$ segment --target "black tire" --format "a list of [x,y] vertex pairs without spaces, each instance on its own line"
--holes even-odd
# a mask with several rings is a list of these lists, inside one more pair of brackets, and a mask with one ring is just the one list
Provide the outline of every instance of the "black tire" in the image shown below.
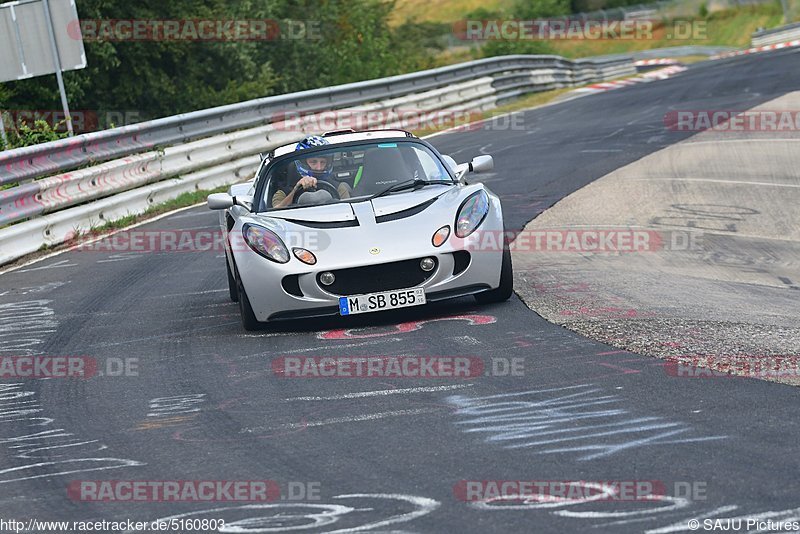
[[230,268],[227,253],[226,254],[225,261],[226,267],[229,290],[229,297],[232,302],[238,302],[239,300],[238,288],[237,285],[236,280]]
[[239,305],[243,328],[247,331],[252,331],[259,330],[264,324],[258,321],[254,313],[240,278],[237,272],[236,282],[238,294],[238,299]]
[[509,299],[513,293],[513,273],[510,249],[505,245],[503,252],[500,281],[500,285],[495,289],[474,295],[477,302],[481,304],[485,304],[503,302]]

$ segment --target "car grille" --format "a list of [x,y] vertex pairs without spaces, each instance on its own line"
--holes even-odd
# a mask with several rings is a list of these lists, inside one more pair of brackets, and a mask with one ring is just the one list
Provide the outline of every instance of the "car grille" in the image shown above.
[[318,281],[321,273],[317,275],[317,281],[320,287],[332,294],[344,296],[386,291],[419,286],[434,274],[439,265],[435,257],[436,265],[433,270],[426,272],[420,268],[420,262],[422,258],[408,260],[368,266],[330,271],[336,276],[333,285],[325,286]]

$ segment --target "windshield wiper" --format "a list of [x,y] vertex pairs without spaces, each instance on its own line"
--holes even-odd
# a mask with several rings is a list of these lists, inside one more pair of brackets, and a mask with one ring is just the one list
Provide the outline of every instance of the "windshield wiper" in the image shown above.
[[429,185],[453,185],[456,183],[451,180],[433,180],[414,179],[402,182],[389,187],[369,197],[370,200],[386,195],[390,193],[407,189],[415,189]]

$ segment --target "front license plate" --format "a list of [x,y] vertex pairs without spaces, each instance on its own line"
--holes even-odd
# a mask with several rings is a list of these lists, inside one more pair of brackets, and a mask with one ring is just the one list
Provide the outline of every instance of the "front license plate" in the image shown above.
[[423,287],[406,289],[375,293],[342,297],[339,298],[340,315],[348,315],[372,312],[421,305],[427,303]]

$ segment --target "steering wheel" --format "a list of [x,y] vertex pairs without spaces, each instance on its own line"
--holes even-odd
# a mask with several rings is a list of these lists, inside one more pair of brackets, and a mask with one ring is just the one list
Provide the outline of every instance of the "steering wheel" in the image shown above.
[[[327,181],[318,179],[316,189],[325,189],[336,199],[340,198],[337,187]],[[310,189],[302,189],[302,188],[296,192],[292,202],[292,204],[297,204],[300,196],[305,192],[312,192],[314,188]]]

